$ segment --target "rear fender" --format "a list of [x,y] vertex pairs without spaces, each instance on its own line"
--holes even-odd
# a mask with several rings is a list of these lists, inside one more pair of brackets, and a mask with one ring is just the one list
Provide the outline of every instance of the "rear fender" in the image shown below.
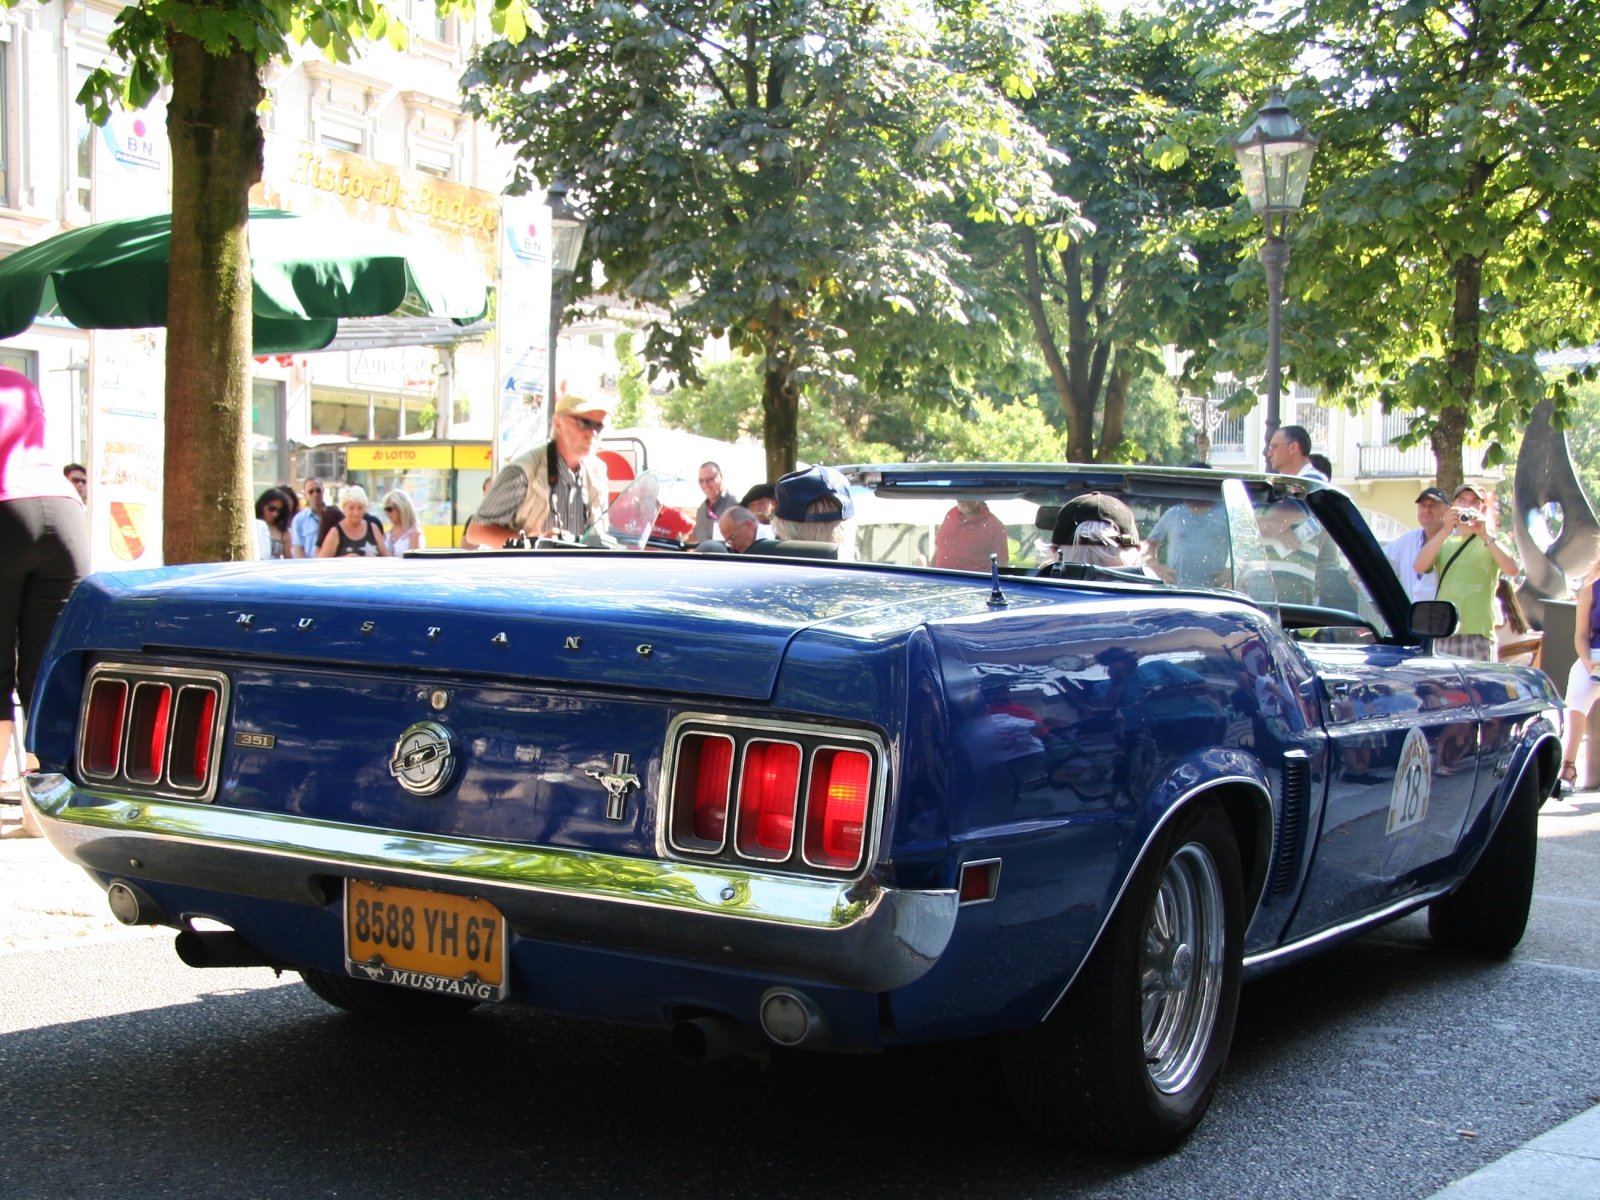
[[1153,793],[1140,826],[1145,830],[1136,841],[1113,898],[1104,908],[1097,931],[1066,982],[1040,1019],[1046,1021],[1069,991],[1096,948],[1131,883],[1170,819],[1194,805],[1219,800],[1234,827],[1246,878],[1246,917],[1240,929],[1247,928],[1262,893],[1272,854],[1275,810],[1269,778],[1257,759],[1238,751],[1219,750],[1196,756],[1215,772],[1201,782],[1195,782],[1200,764],[1188,760],[1174,769]]

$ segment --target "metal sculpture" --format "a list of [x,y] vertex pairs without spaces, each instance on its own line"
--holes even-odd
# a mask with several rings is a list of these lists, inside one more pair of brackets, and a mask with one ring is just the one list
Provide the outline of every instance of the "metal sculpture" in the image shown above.
[[[1544,628],[1544,601],[1569,598],[1569,578],[1582,578],[1600,556],[1600,524],[1576,474],[1565,432],[1551,426],[1552,401],[1545,399],[1535,408],[1521,445],[1513,487],[1514,535],[1526,577],[1517,595],[1527,616],[1536,627]],[[1533,538],[1528,521],[1551,503],[1559,505],[1561,526],[1556,539],[1543,549]]]

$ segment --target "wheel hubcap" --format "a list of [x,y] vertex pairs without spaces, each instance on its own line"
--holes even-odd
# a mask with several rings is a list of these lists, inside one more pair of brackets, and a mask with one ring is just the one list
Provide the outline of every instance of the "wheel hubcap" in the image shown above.
[[1146,1064],[1154,1085],[1165,1094],[1180,1091],[1193,1080],[1209,1043],[1222,990],[1225,943],[1223,900],[1218,870],[1207,848],[1198,842],[1181,847],[1168,862],[1150,910],[1145,933],[1141,967],[1141,1006]]

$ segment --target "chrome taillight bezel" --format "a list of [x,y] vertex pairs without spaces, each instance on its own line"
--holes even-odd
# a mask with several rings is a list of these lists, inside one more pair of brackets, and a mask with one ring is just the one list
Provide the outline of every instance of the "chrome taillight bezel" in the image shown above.
[[[655,807],[657,851],[663,857],[691,861],[723,861],[738,867],[781,870],[838,879],[860,878],[877,861],[888,784],[889,762],[883,739],[871,730],[827,724],[727,714],[693,712],[678,715],[669,726]],[[809,813],[812,772],[820,752],[828,750],[865,751],[872,767],[859,861],[848,868],[812,864],[805,855],[805,831]],[[748,745],[756,741],[788,742],[800,746],[803,755],[797,785],[795,823],[788,852],[782,859],[742,853],[738,845],[738,826]],[[732,738],[734,745],[723,840],[720,845],[695,844],[675,837],[675,802],[683,738],[695,734]]]
[[[88,786],[109,786],[145,794],[204,802],[213,801],[218,787],[230,696],[229,678],[220,671],[159,665],[104,662],[93,665],[85,678],[74,745],[74,768],[80,782]],[[164,740],[161,773],[153,782],[134,779],[128,773],[130,749],[134,732],[131,717],[136,693],[141,685],[168,686],[171,690],[170,711]],[[173,779],[174,747],[179,735],[178,715],[186,690],[208,690],[216,693],[205,778],[196,786]],[[116,770],[108,774],[87,769],[84,752],[90,702],[96,682],[103,680],[119,682],[126,686],[120,744]]]

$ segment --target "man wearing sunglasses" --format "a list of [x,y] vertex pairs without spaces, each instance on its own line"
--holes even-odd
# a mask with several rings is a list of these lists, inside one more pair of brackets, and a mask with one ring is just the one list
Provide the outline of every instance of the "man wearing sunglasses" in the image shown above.
[[698,484],[706,498],[697,509],[691,540],[697,543],[722,538],[719,523],[721,517],[739,504],[738,498],[725,490],[723,474],[718,463],[708,461],[700,465],[698,476]]
[[314,477],[303,480],[303,494],[306,503],[292,518],[290,528],[291,558],[313,558],[317,556],[322,515],[326,508],[325,489],[322,481]]
[[577,540],[606,510],[608,487],[605,465],[595,454],[596,444],[613,407],[611,401],[563,388],[556,401],[552,440],[516,456],[502,468],[464,532],[463,541],[466,545],[498,548],[520,534]]

